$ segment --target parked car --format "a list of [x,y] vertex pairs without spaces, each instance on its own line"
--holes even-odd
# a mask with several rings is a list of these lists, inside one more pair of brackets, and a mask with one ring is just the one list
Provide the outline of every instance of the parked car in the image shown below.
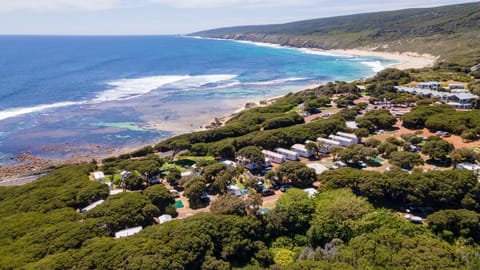
[[367,167],[367,164],[365,162],[361,161],[359,161],[358,164],[360,167],[365,168]]
[[337,169],[342,168],[347,166],[344,162],[340,161],[336,161],[336,163],[335,161],[331,168],[333,169]]
[[275,194],[274,190],[270,189],[265,189],[261,191],[261,194],[263,197],[275,195]]
[[180,196],[180,194],[177,190],[173,189],[171,191],[170,189],[170,194],[175,198],[181,197]]
[[281,185],[280,187],[280,191],[282,192],[286,192],[288,190],[286,189],[292,188],[292,185],[286,184],[285,185]]
[[203,197],[202,199],[201,197],[201,202],[203,205],[207,205],[210,204],[211,200],[210,197]]
[[267,167],[263,169],[259,172],[261,173],[259,174],[264,175],[268,172],[272,170],[272,167]]

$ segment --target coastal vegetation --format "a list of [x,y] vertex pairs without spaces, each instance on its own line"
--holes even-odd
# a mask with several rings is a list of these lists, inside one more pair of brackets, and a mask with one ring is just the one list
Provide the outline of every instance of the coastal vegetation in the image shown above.
[[288,46],[327,49],[347,49],[364,48],[390,52],[411,52],[432,54],[439,57],[439,66],[448,67],[460,71],[464,71],[480,62],[480,44],[477,38],[480,30],[480,3],[469,3],[431,8],[423,8],[361,14],[318,19],[273,25],[245,26],[216,29],[191,34],[196,36],[245,40],[272,43]]
[[[48,204],[49,200],[58,196],[44,197],[40,193],[50,189],[56,193],[66,189],[57,184],[67,177],[80,186],[96,183],[87,179],[88,172],[95,167],[91,165],[64,167],[34,183],[21,187],[1,189],[2,224],[0,265],[2,269],[65,269],[78,268],[115,269],[119,268],[140,269],[196,269],[267,268],[271,266],[292,269],[316,268],[325,269],[365,269],[374,265],[381,269],[413,267],[420,269],[474,269],[479,265],[478,256],[478,185],[476,177],[468,171],[416,172],[410,174],[397,170],[385,174],[349,168],[325,172],[319,179],[323,185],[317,197],[310,197],[303,191],[292,187],[276,203],[272,211],[265,216],[249,210],[256,200],[245,201],[230,195],[225,195],[211,208],[215,214],[200,214],[194,217],[151,226],[152,215],[158,215],[171,200],[161,185],[146,189],[143,194],[135,192],[109,196],[105,203],[85,214],[75,213],[74,204]],[[418,209],[441,210],[427,216],[427,226],[414,224],[404,219],[394,212],[395,208],[385,209],[386,204],[401,206],[406,204],[413,205]],[[140,224],[148,227],[137,235],[122,239],[111,239],[112,230]],[[50,205],[42,208],[13,207],[20,193],[28,195],[25,204]],[[78,196],[79,190],[71,185],[68,193],[73,197]],[[97,198],[104,198],[104,193],[100,188],[95,194]]]

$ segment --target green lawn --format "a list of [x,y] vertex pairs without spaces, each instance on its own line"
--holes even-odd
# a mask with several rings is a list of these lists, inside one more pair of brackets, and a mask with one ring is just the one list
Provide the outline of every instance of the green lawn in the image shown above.
[[300,110],[300,107],[298,106],[293,107],[290,111],[286,112],[288,113],[293,112],[296,112]]
[[187,159],[192,160],[196,162],[198,162],[200,160],[214,161],[216,159],[212,156],[182,156],[181,159]]
[[171,164],[167,163],[165,164],[159,169],[163,170],[167,170],[171,169],[176,168],[182,172],[184,172],[188,171],[187,169],[183,168],[183,167],[176,164]]
[[108,182],[113,182],[111,183],[119,182],[121,178],[121,175],[119,174],[115,174],[111,175],[105,175],[105,181]]

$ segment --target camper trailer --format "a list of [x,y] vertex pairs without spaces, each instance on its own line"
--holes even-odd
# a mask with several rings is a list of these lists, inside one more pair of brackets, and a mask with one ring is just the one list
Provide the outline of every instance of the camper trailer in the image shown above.
[[344,137],[348,139],[351,139],[353,143],[358,144],[360,141],[358,137],[354,134],[341,132],[337,132],[337,136]]
[[321,145],[319,149],[320,152],[325,154],[330,152],[330,149],[333,147],[339,147],[341,146],[340,142],[324,138],[317,138],[317,142]]
[[354,140],[343,137],[334,135],[330,135],[329,138],[330,139],[339,142],[341,146],[347,147],[355,143],[352,141]]
[[280,163],[278,164],[285,162],[286,158],[284,155],[270,151],[266,150],[262,150],[263,155],[264,153],[265,158],[272,162],[276,163]]
[[299,160],[299,156],[297,152],[293,151],[283,148],[276,148],[275,151],[280,154],[284,156],[285,156],[286,159],[293,161],[295,161]]
[[301,144],[296,144],[294,145],[290,148],[300,156],[304,157],[309,158],[313,156],[313,154],[312,152],[307,150],[305,145]]

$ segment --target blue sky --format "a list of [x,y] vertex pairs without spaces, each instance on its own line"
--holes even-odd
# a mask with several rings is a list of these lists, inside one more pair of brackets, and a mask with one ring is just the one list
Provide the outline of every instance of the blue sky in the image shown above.
[[0,0],[0,34],[66,34],[97,35],[108,34],[112,35],[125,34],[181,34],[218,27],[241,25],[279,23],[305,19],[326,17],[375,11],[420,7],[427,7],[477,1],[433,0],[407,0],[399,1],[369,0],[362,1],[354,0]]

